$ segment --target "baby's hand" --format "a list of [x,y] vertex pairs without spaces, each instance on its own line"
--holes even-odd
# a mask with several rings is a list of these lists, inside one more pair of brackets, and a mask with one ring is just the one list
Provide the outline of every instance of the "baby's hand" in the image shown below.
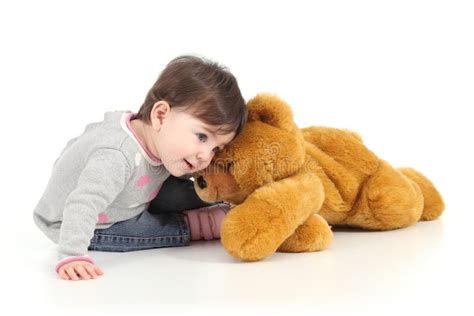
[[83,280],[95,279],[99,276],[104,274],[101,269],[95,265],[89,262],[85,261],[74,261],[63,265],[60,267],[58,272],[60,277],[65,280],[74,280],[72,281]]

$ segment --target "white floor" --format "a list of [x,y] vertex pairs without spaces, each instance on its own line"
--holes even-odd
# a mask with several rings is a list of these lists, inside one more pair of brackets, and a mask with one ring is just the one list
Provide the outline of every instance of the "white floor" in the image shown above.
[[[0,315],[94,316],[99,315],[207,315],[274,315],[351,316],[357,315],[442,316],[474,315],[474,261],[472,257],[474,153],[472,149],[474,92],[473,1],[241,1],[223,5],[222,1],[18,1],[0,1],[0,78],[2,118],[0,125],[1,206]],[[299,126],[317,125],[351,129],[360,133],[371,150],[395,166],[412,166],[431,178],[445,198],[447,209],[441,219],[390,232],[337,231],[330,249],[319,253],[278,254],[257,263],[241,263],[230,257],[217,241],[195,243],[189,247],[161,249],[131,253],[95,253],[94,258],[106,274],[98,280],[74,282],[60,280],[53,270],[57,248],[45,238],[33,224],[32,212],[46,185],[53,163],[68,140],[82,133],[85,125],[102,119],[104,112],[114,110],[137,110],[150,86],[170,58],[189,53],[203,55],[227,66],[234,72],[246,100],[261,92],[276,93],[290,103]]]
[[425,315],[444,313],[472,315],[471,297],[473,280],[472,273],[473,261],[465,254],[472,250],[467,245],[468,226],[457,220],[455,212],[451,207],[438,221],[420,223],[405,229],[387,232],[364,232],[337,229],[330,249],[319,253],[289,254],[278,253],[263,261],[255,263],[241,263],[229,257],[218,241],[193,243],[190,247],[161,249],[130,253],[94,253],[95,258],[106,274],[98,280],[73,282],[60,280],[52,270],[57,250],[39,231],[26,227],[11,240],[11,250],[4,254],[2,285],[2,309],[14,315],[32,311],[41,315],[129,315],[178,315],[193,314],[216,315],[228,314],[251,315],[255,314],[288,315],[351,315],[397,314],[421,312]]

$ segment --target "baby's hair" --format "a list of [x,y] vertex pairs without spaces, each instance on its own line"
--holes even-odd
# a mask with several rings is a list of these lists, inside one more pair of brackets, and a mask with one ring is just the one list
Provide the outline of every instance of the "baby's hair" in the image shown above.
[[171,108],[186,107],[185,110],[208,125],[221,126],[215,133],[224,134],[234,132],[239,135],[247,119],[247,109],[236,79],[227,68],[207,59],[200,57],[186,55],[175,58],[168,64],[147,94],[145,100],[136,117],[150,124],[150,113],[155,103],[162,100],[166,101]]

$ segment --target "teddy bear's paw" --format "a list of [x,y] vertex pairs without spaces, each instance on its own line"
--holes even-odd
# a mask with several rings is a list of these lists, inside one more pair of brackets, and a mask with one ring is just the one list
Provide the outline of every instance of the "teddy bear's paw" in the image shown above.
[[230,255],[245,261],[257,261],[269,256],[274,253],[291,232],[287,232],[285,223],[280,219],[276,218],[270,219],[266,217],[264,212],[242,208],[242,206],[238,206],[226,216],[222,225],[221,236],[221,242]]
[[330,227],[326,221],[321,216],[314,214],[300,226],[296,230],[278,249],[279,252],[310,252],[323,250],[327,248],[332,241],[333,235]]

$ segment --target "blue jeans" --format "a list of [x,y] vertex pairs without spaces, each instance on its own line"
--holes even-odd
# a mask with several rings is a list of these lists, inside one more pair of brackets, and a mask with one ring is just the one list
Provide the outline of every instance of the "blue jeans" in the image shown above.
[[184,219],[184,214],[180,213],[172,213],[152,214],[147,210],[131,219],[117,223],[108,228],[95,230],[89,249],[99,251],[122,252],[132,251],[164,247],[185,246],[190,243],[190,234],[188,226]]
[[208,203],[201,201],[194,191],[193,182],[190,180],[178,178],[170,176],[165,182],[156,198],[150,204],[149,209],[131,219],[117,223],[108,228],[95,230],[89,249],[97,251],[122,252],[141,250],[166,247],[187,246],[190,242],[190,232],[182,211],[213,205]]

